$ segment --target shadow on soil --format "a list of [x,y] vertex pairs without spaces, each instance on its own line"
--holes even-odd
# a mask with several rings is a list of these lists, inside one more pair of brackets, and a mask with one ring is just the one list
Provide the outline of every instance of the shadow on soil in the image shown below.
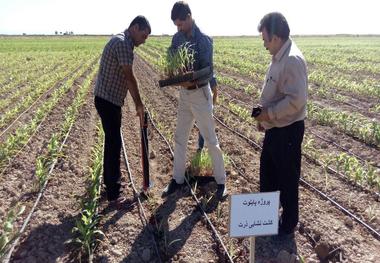
[[75,224],[76,217],[59,217],[60,223],[58,224],[50,224],[44,223],[33,229],[25,239],[21,239],[20,245],[14,250],[11,262],[57,262],[59,258],[64,258],[64,262],[76,262],[72,246],[64,243],[73,237],[71,231]]
[[[187,240],[190,236],[196,224],[203,218],[202,214],[197,207],[191,210],[187,216],[173,229],[169,229],[169,222],[171,214],[175,212],[178,200],[182,198],[191,196],[188,187],[183,187],[183,188],[165,198],[165,200],[155,211],[154,215],[149,219],[149,223],[140,233],[133,243],[131,251],[134,251],[124,258],[121,262],[159,262],[154,244],[150,234],[153,233],[157,244],[161,262],[172,262],[185,244]],[[207,212],[211,212],[218,206],[218,201],[214,200],[209,202],[206,208]],[[144,257],[143,254],[145,249],[149,249],[150,253],[150,257]],[[149,244],[147,244],[147,240],[150,240]]]

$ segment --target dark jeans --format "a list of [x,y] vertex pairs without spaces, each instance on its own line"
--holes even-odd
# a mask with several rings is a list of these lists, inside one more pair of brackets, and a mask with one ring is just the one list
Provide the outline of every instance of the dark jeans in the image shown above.
[[120,163],[121,141],[121,135],[120,131],[121,125],[121,107],[113,104],[99,97],[95,97],[95,106],[99,115],[101,119],[102,125],[105,135],[104,156],[103,169],[103,173],[104,183],[106,187],[107,199],[111,201],[117,199],[120,193]]
[[198,150],[202,150],[204,146],[204,139],[199,131],[198,136]]
[[288,126],[280,128],[273,128],[266,131],[264,141],[260,162],[260,192],[280,191],[280,201],[283,211],[280,221],[280,231],[289,232],[293,231],[298,222],[299,218],[298,191],[301,167],[301,146],[304,134],[304,121],[298,121]]

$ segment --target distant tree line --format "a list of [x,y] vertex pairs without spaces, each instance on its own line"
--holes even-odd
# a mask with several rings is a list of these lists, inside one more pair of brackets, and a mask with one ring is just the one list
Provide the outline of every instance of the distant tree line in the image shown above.
[[72,31],[64,31],[66,32],[59,31],[55,31],[55,35],[74,35],[74,32]]

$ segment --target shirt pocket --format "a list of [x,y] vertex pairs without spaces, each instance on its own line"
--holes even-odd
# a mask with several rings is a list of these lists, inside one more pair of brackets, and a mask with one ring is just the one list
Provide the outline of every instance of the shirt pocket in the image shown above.
[[265,102],[268,102],[273,100],[278,95],[277,86],[278,83],[277,78],[272,77],[274,76],[270,76],[266,78],[264,88],[262,93],[262,97]]

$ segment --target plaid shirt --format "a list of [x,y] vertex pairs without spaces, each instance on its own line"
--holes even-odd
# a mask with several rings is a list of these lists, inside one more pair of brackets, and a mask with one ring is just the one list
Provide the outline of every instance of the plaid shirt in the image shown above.
[[191,48],[193,48],[194,52],[194,57],[195,61],[193,67],[195,71],[210,66],[212,70],[211,75],[206,79],[210,79],[210,85],[213,89],[217,84],[216,79],[213,72],[213,43],[212,39],[200,31],[197,25],[193,22],[191,38],[189,40],[184,32],[178,32],[173,36],[171,45],[169,49],[172,52],[185,43],[189,43]]
[[121,66],[126,65],[132,65],[134,57],[133,51],[134,45],[127,29],[125,31],[112,37],[105,47],[101,58],[99,72],[94,91],[94,95],[110,102],[118,106],[123,106],[125,97],[126,97],[128,89],[127,84],[127,80]]

